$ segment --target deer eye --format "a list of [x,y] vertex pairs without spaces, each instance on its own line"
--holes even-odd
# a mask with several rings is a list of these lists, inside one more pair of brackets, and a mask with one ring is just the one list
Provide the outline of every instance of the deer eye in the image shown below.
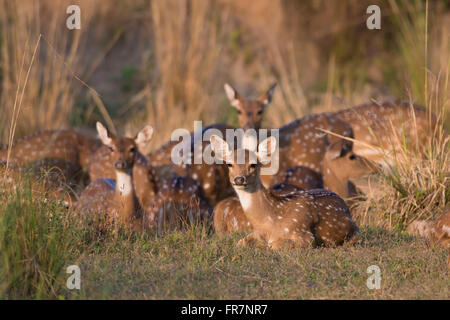
[[229,163],[225,164],[229,167],[232,167],[232,164]]
[[133,148],[130,148],[129,152],[134,153],[137,151],[136,147],[131,147]]
[[353,154],[349,156],[350,161],[351,160],[355,160],[356,159],[356,155],[354,154]]
[[255,168],[257,167],[257,164],[254,163],[249,166],[254,169]]
[[260,109],[257,113],[257,115],[262,115],[263,111],[261,110]]

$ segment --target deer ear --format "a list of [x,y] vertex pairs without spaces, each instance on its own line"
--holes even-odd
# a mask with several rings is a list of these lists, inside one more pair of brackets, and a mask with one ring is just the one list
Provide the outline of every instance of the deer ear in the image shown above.
[[153,134],[153,130],[152,126],[148,125],[147,125],[136,135],[135,142],[139,149],[143,149],[151,139]]
[[238,109],[240,108],[240,101],[241,97],[239,94],[233,87],[226,83],[224,86],[225,91],[228,98],[232,106]]
[[343,139],[339,139],[341,140],[336,141],[329,146],[326,152],[327,157],[333,160],[338,158],[340,157],[344,157],[347,153],[351,151],[352,146],[352,142]]
[[100,139],[104,145],[111,147],[113,146],[111,134],[108,129],[107,129],[99,122],[96,123],[96,128],[99,135]]
[[227,159],[229,159],[231,152],[227,142],[223,140],[223,139],[216,135],[212,135],[210,138],[211,148],[214,152],[216,158],[222,161],[227,161]]
[[273,136],[267,138],[258,145],[258,149],[257,156],[259,160],[262,164],[266,164],[270,162],[274,153],[275,153],[277,146],[276,138]]
[[274,91],[277,85],[277,83],[274,83],[268,90],[267,92],[266,92],[261,96],[257,99],[261,102],[266,106],[270,104],[272,100],[273,94]]

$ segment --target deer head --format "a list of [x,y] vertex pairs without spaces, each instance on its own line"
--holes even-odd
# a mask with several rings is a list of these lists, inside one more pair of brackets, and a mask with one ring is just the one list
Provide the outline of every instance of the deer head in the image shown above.
[[117,137],[114,135],[99,122],[96,125],[100,139],[104,145],[108,147],[110,151],[114,166],[115,171],[130,173],[134,163],[139,146],[140,147],[148,143],[151,139],[153,133],[153,129],[149,124],[145,127],[137,134],[135,138]]
[[267,106],[271,103],[273,94],[276,84],[274,84],[262,95],[256,100],[252,100],[244,99],[233,87],[228,84],[224,84],[224,88],[231,105],[238,110],[238,118],[241,128],[246,129],[252,128],[256,129],[260,128],[263,115],[265,110]]
[[276,139],[272,136],[261,142],[258,146],[258,150],[253,151],[246,149],[240,149],[233,153],[230,148],[227,142],[215,135],[213,135],[210,140],[212,149],[215,153],[215,157],[227,164],[229,171],[229,179],[234,188],[241,189],[251,189],[262,184],[259,177],[261,166],[270,162],[272,156],[276,149]]

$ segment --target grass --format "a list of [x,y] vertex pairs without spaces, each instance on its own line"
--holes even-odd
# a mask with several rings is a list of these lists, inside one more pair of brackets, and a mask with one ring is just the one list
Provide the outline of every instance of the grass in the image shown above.
[[[362,241],[353,247],[327,248],[273,251],[259,248],[237,248],[236,243],[244,234],[237,234],[221,237],[200,227],[193,227],[185,231],[173,231],[162,236],[136,235],[124,231],[99,235],[88,227],[74,223],[67,209],[53,201],[45,201],[40,197],[33,196],[32,186],[25,181],[15,192],[3,193],[0,200],[0,298],[7,299],[446,299],[450,296],[449,276],[446,264],[447,253],[445,249],[432,246],[422,239],[377,227],[361,227]],[[66,268],[70,265],[78,265],[81,269],[81,290],[66,289]],[[381,268],[381,288],[377,290],[367,289],[366,282],[369,276],[366,268],[375,264]]]
[[32,186],[29,180],[26,180],[10,193],[2,195],[0,221],[0,298],[18,299],[29,298],[41,299],[46,298],[54,298],[63,286],[65,276],[63,271],[70,259],[76,259],[82,246],[82,233],[73,226],[67,218],[64,206],[55,201],[46,201],[45,198],[33,195]]
[[[173,129],[181,127],[191,129],[193,119],[203,119],[205,125],[224,119],[235,124],[237,111],[230,108],[223,91],[223,83],[230,82],[247,98],[258,94],[277,81],[273,105],[268,108],[263,127],[278,127],[311,112],[332,111],[359,103],[393,97],[421,103],[440,117],[439,139],[426,147],[425,157],[403,147],[391,171],[377,177],[376,193],[367,193],[368,198],[355,216],[362,227],[362,243],[350,248],[296,250],[275,252],[261,249],[239,248],[234,246],[242,234],[221,238],[202,229],[173,232],[158,238],[120,233],[99,235],[87,227],[73,223],[66,209],[58,203],[36,196],[27,181],[14,190],[0,190],[0,299],[121,299],[125,298],[176,299],[346,299],[448,299],[450,287],[445,250],[400,233],[407,224],[417,218],[432,219],[449,204],[450,142],[445,134],[450,128],[448,91],[450,39],[445,18],[450,9],[449,2],[382,0],[382,32],[366,31],[361,14],[371,2],[349,0],[343,7],[339,1],[284,1],[260,0],[257,5],[239,1],[134,1],[108,2],[98,6],[87,0],[79,1],[82,11],[82,29],[77,33],[63,29],[65,4],[48,0],[19,2],[0,0],[0,102],[6,112],[0,113],[0,141],[6,143],[40,129],[67,127],[71,123],[89,126],[102,117],[120,130],[132,135],[144,124],[152,124],[158,132],[151,149],[168,140]],[[73,264],[81,266],[81,291],[66,289],[66,267]],[[381,290],[368,290],[366,268],[378,264],[382,273]]]
[[[447,299],[450,294],[449,277],[446,265],[446,249],[430,246],[426,241],[403,234],[376,227],[362,227],[362,241],[354,247],[272,251],[258,248],[237,248],[236,243],[244,235],[238,234],[222,237],[209,233],[203,228],[193,228],[186,231],[175,231],[159,237],[147,235],[135,235],[124,232],[93,237],[93,230],[70,223],[68,212],[56,203],[33,198],[32,193],[25,182],[24,187],[8,195],[3,195],[0,219],[0,297],[10,299],[224,299]],[[78,265],[81,269],[81,291],[66,289],[66,280],[70,276],[64,272],[69,265]],[[366,269],[373,264],[380,267],[382,280],[380,290],[367,289],[366,283],[368,276]]]
[[[82,288],[78,294],[66,293],[67,298],[112,299],[322,299],[445,299],[450,295],[445,250],[436,248],[430,249],[424,241],[375,228],[365,228],[362,233],[363,243],[352,248],[295,250],[276,252],[262,249],[238,248],[234,245],[241,236],[237,235],[221,238],[194,232],[174,233],[159,239],[122,240],[119,244],[115,242],[106,243],[80,261],[82,272]],[[369,290],[365,284],[369,275],[365,272],[370,265],[377,265],[382,269],[381,290]]]

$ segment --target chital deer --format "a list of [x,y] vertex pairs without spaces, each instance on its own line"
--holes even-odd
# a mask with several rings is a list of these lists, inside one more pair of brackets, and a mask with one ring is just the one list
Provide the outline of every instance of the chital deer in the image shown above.
[[[72,130],[51,130],[47,131],[41,131],[17,141],[10,147],[9,162],[18,167],[24,167],[26,166],[39,167],[44,164],[47,167],[56,167],[68,183],[73,179],[73,184],[77,184],[83,177],[81,170],[88,170],[90,157],[99,147],[99,142],[85,135]],[[8,146],[3,146],[0,150],[0,160],[7,161],[8,157]]]
[[18,167],[13,164],[8,164],[8,170],[6,170],[7,166],[6,161],[0,160],[0,194],[5,192],[10,193],[25,185],[29,185],[32,195],[45,199],[60,202],[67,207],[71,207],[76,200],[76,196],[74,188],[76,186],[69,185],[64,176],[61,175],[59,167],[66,166],[66,163],[62,164],[58,167],[58,164],[54,160],[50,163],[46,161],[42,163],[39,161],[32,163],[39,167],[37,168]]
[[190,225],[195,225],[201,223],[205,223],[209,224],[212,211],[207,198],[203,190],[198,182],[188,177],[173,177],[166,182],[160,190],[154,202],[146,210],[147,214],[146,223],[149,229],[159,233],[176,229],[182,229]]
[[[161,186],[154,169],[148,159],[143,154],[139,152],[139,148],[143,148],[151,139],[138,139],[134,141],[132,139],[122,138],[130,143],[133,142],[136,146],[134,164],[132,168],[134,180],[134,188],[138,199],[142,208],[147,208],[154,200]],[[91,156],[91,164],[89,168],[89,173],[92,182],[103,178],[110,179],[116,179],[115,159],[115,155],[106,143]]]
[[[284,126],[279,129],[279,171],[284,171],[291,167],[302,166],[313,170],[322,174],[322,162],[326,151],[329,145],[342,139],[329,134],[326,134],[318,129],[324,129],[345,137],[353,137],[352,128],[346,123],[328,113],[312,114],[296,120]],[[274,175],[262,175],[261,179],[265,187],[269,187]],[[351,142],[345,140],[344,143],[351,144]]]
[[322,175],[316,171],[306,167],[302,166],[297,166],[293,167],[290,167],[285,170],[279,170],[277,174],[272,177],[271,184],[270,182],[271,187],[281,184],[286,184],[293,185],[299,188],[304,190],[317,189],[323,188],[324,184],[323,183]]
[[450,208],[445,213],[433,221],[428,221],[420,220],[412,222],[408,227],[407,230],[410,234],[427,238],[432,242],[443,246],[449,249],[449,254],[447,260],[447,265],[450,269]]
[[380,168],[373,162],[363,157],[356,154],[352,151],[352,146],[341,140],[335,142],[329,146],[322,162],[322,175],[325,188],[334,192],[344,199],[355,197],[360,193],[351,181],[351,179],[357,178],[368,174],[378,172]]
[[[219,201],[233,194],[231,186],[228,179],[228,173],[225,165],[209,164],[203,162],[199,164],[188,165],[188,175],[194,179],[200,182],[211,204],[215,204]],[[258,130],[260,128],[264,112],[268,105],[271,103],[273,94],[276,84],[273,84],[266,92],[256,99],[245,99],[232,87],[228,84],[224,84],[224,88],[230,103],[233,107],[237,109],[239,123],[240,127],[246,129],[250,128]],[[210,129],[218,129],[224,138],[226,135],[226,129],[234,129],[231,126],[220,124],[204,127],[201,133],[203,138],[203,134]],[[209,145],[209,141],[204,141],[194,144],[194,135],[200,133],[197,132],[192,134],[192,142],[191,146],[192,150],[201,146],[205,150]]]
[[229,168],[229,178],[238,196],[245,215],[253,227],[252,233],[239,241],[238,245],[246,245],[262,243],[273,249],[284,247],[306,247],[319,245],[330,246],[342,245],[345,241],[354,242],[360,238],[358,228],[352,220],[349,209],[343,200],[334,193],[321,189],[293,193],[288,196],[278,197],[269,192],[263,185],[260,179],[261,164],[268,163],[276,150],[276,139],[272,137],[267,138],[259,144],[257,152],[246,150],[241,150],[245,155],[245,163],[240,165],[239,152],[232,152],[226,142],[217,136],[211,136],[211,145],[218,160],[226,162]]
[[[370,161],[353,153],[350,145],[341,140],[335,142],[327,148],[322,164],[323,176],[306,167],[296,167],[290,168],[275,175],[271,185],[270,192],[278,196],[290,193],[296,191],[288,190],[294,186],[303,190],[318,189],[323,187],[337,194],[345,200],[349,206],[353,205],[353,198],[360,194],[356,187],[350,180],[354,178],[378,171],[379,167]],[[225,233],[251,230],[252,226],[245,216],[244,212],[238,200],[233,197],[220,201],[214,210],[214,227],[220,233]]]
[[[353,148],[354,152],[371,160],[381,163],[385,161],[385,152],[389,153],[401,147],[405,140],[413,148],[419,147],[419,149],[426,145],[426,141],[434,135],[433,130],[436,126],[437,121],[435,116],[422,107],[405,103],[391,104],[393,103],[383,103],[381,104],[371,103],[357,106],[336,112],[335,116],[349,124],[352,128],[356,142]],[[369,145],[376,147],[380,147],[383,149],[371,148]]]
[[77,211],[83,216],[88,218],[106,215],[106,224],[111,224],[118,223],[125,226],[130,227],[134,230],[141,230],[144,225],[142,221],[144,213],[135,190],[136,181],[146,172],[135,172],[134,167],[139,162],[140,156],[137,147],[139,144],[146,143],[150,140],[153,133],[153,127],[147,126],[141,130],[134,139],[114,136],[99,122],[97,122],[97,130],[102,143],[109,148],[114,166],[116,177],[115,181],[110,179],[98,179],[94,181],[83,191],[77,205]]

